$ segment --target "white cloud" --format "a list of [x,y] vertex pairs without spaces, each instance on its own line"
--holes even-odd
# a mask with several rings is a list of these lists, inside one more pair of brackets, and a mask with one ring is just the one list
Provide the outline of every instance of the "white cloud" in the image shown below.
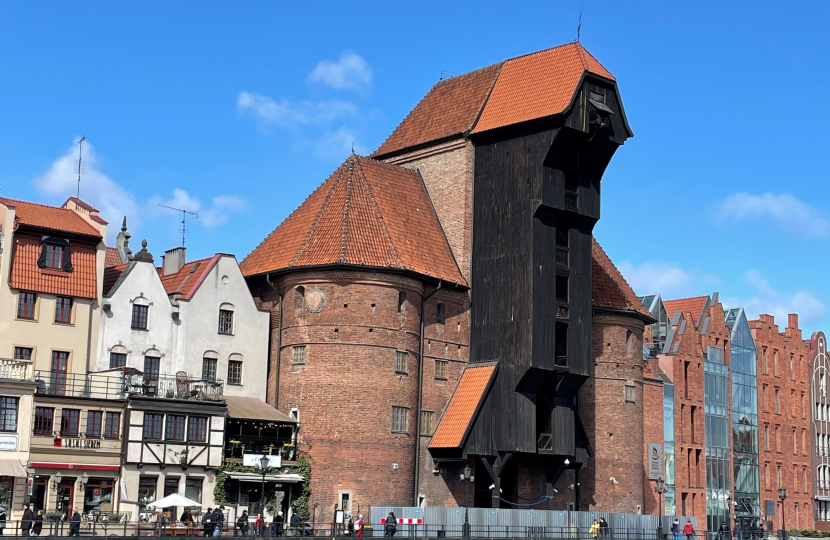
[[339,160],[343,159],[351,153],[353,149],[356,154],[367,154],[367,149],[361,145],[356,144],[354,135],[347,129],[342,127],[337,130],[326,132],[323,136],[314,143],[315,153],[320,159],[331,160]]
[[154,215],[160,215],[161,211],[160,205],[199,213],[199,217],[193,219],[209,228],[226,223],[229,219],[231,213],[242,210],[245,206],[245,201],[239,197],[226,195],[213,197],[210,207],[203,207],[202,203],[198,198],[190,196],[185,190],[177,188],[172,190],[172,198],[164,199],[158,195],[154,195],[148,202]]
[[799,315],[799,322],[802,329],[820,323],[827,307],[806,289],[792,293],[787,293],[775,290],[757,269],[751,269],[744,273],[744,279],[755,288],[755,295],[748,299],[730,298],[722,298],[723,307],[744,307],[750,319],[755,319],[761,314],[773,315],[780,329],[786,326],[788,314],[795,313]]
[[338,100],[321,101],[314,103],[307,101],[291,102],[284,99],[278,102],[267,96],[242,90],[239,95],[237,101],[237,108],[240,114],[250,113],[265,123],[285,128],[294,128],[306,125],[322,125],[330,123],[337,119],[357,115],[358,107],[351,102]]
[[638,295],[659,294],[665,299],[680,298],[697,294],[707,294],[708,288],[718,280],[713,276],[685,270],[677,265],[658,262],[645,262],[639,265],[635,265],[628,261],[623,261],[616,265],[627,281]]
[[372,70],[366,60],[354,52],[346,50],[342,54],[340,59],[336,62],[326,60],[320,61],[308,76],[309,80],[313,82],[318,82],[339,90],[346,89],[368,89],[372,80]]
[[[112,238],[123,216],[128,216],[131,228],[138,223],[137,205],[134,196],[102,172],[99,168],[99,159],[91,143],[84,142],[83,168],[80,189],[80,198],[100,210],[102,218],[110,222],[108,237]],[[33,179],[36,189],[51,198],[55,204],[61,203],[71,196],[75,196],[78,188],[77,180],[78,148],[77,143],[69,148],[66,153],[54,161],[50,167],[44,174]]]
[[718,203],[718,213],[721,219],[739,221],[739,220],[768,218],[781,228],[795,234],[818,238],[830,238],[830,221],[820,216],[820,212],[808,204],[787,193],[780,194],[766,193],[762,195],[753,195],[746,193],[737,193]]

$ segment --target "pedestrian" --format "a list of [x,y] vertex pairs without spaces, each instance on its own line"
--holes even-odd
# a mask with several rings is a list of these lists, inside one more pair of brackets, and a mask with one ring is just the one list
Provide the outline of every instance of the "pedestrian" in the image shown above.
[[21,523],[22,536],[30,536],[30,531],[34,515],[30,507],[29,503],[24,503],[24,510]]
[[592,538],[596,539],[598,535],[599,529],[599,525],[598,520],[594,519],[590,527],[589,532]]
[[208,537],[213,536],[213,532],[214,528],[212,521],[213,521],[213,513],[211,508],[207,508],[207,510],[203,517],[202,521],[203,525],[203,536]]
[[4,530],[6,526],[7,518],[6,511],[4,507],[0,506],[0,535],[3,535],[3,530]]
[[610,531],[609,526],[607,522],[604,518],[600,518],[599,523],[599,529],[600,535],[603,539],[607,539]]
[[734,528],[734,532],[735,540],[742,540],[741,530],[741,526],[739,521],[736,520],[736,522]]
[[254,529],[256,532],[255,534],[258,536],[262,536],[262,515],[258,514],[255,520]]
[[675,540],[681,540],[682,535],[682,531],[680,526],[679,521],[676,517],[673,521],[671,528],[671,531]]
[[69,536],[79,536],[81,517],[79,512],[77,508],[73,508],[72,513],[69,531]]
[[720,540],[729,540],[728,535],[727,528],[725,523],[721,523],[721,524],[718,531]]
[[354,522],[352,517],[351,514],[347,514],[346,519],[346,536],[354,536],[355,529],[354,526]]
[[285,522],[284,515],[282,511],[278,511],[273,521],[275,530],[275,536],[283,536]]
[[193,523],[193,519],[191,510],[187,507],[183,512],[180,519],[181,523],[188,527],[192,527]]
[[687,540],[693,540],[696,533],[694,527],[689,519],[687,522],[684,527],[683,532],[687,537]]
[[290,519],[290,526],[293,532],[292,534],[296,536],[300,536],[302,535],[300,531],[301,523],[300,517],[296,512],[292,512]]
[[385,536],[390,538],[394,536],[397,530],[397,519],[393,512],[389,512],[389,514],[385,521]]
[[34,518],[34,523],[32,529],[32,536],[41,536],[44,517],[43,514],[43,510],[38,510],[37,514]]
[[365,523],[362,514],[358,514],[358,519],[355,523],[355,537],[364,537],[364,527]]
[[223,528],[224,518],[224,506],[220,506],[219,508],[214,509],[213,515],[212,522],[214,526],[213,536],[217,537],[220,536]]

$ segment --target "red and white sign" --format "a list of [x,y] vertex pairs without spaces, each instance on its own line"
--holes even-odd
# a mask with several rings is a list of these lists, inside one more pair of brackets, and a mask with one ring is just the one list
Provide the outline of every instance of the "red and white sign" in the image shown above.
[[[397,518],[398,524],[418,524],[416,525],[424,524],[422,518]],[[385,524],[387,519],[383,518],[381,520],[381,524]]]

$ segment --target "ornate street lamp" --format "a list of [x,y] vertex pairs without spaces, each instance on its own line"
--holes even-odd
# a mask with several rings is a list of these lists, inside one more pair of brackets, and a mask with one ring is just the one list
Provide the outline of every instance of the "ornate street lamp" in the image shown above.
[[267,455],[263,455],[259,461],[262,474],[262,488],[260,506],[260,513],[264,519],[266,499],[265,494],[265,482],[266,470],[269,464],[269,458]]
[[474,480],[474,476],[472,476],[472,472],[468,465],[466,465],[461,475],[460,480],[465,483],[465,513],[464,524],[462,530],[462,538],[470,538],[471,534],[471,527],[469,521],[468,506],[469,508],[469,485]]
[[727,505],[727,530],[731,532],[731,517],[733,502],[733,498],[732,500],[731,495],[728,495],[726,499]]
[[782,527],[778,537],[782,540],[787,540],[787,534],[785,522],[785,511],[784,502],[787,496],[786,488],[780,487],[778,490],[778,495],[781,502],[782,520]]
[[658,533],[658,539],[663,540],[663,530],[662,526],[663,514],[663,495],[666,491],[665,485],[665,481],[661,477],[656,480],[656,486],[655,490],[659,495],[659,510]]

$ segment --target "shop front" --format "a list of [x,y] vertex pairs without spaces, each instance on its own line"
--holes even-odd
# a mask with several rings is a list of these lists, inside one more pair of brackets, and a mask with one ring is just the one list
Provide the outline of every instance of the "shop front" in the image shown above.
[[34,461],[29,464],[33,471],[29,501],[34,509],[43,509],[48,519],[56,519],[76,508],[90,519],[100,519],[105,515],[108,521],[112,521],[118,513],[120,466],[78,463],[69,463]]

